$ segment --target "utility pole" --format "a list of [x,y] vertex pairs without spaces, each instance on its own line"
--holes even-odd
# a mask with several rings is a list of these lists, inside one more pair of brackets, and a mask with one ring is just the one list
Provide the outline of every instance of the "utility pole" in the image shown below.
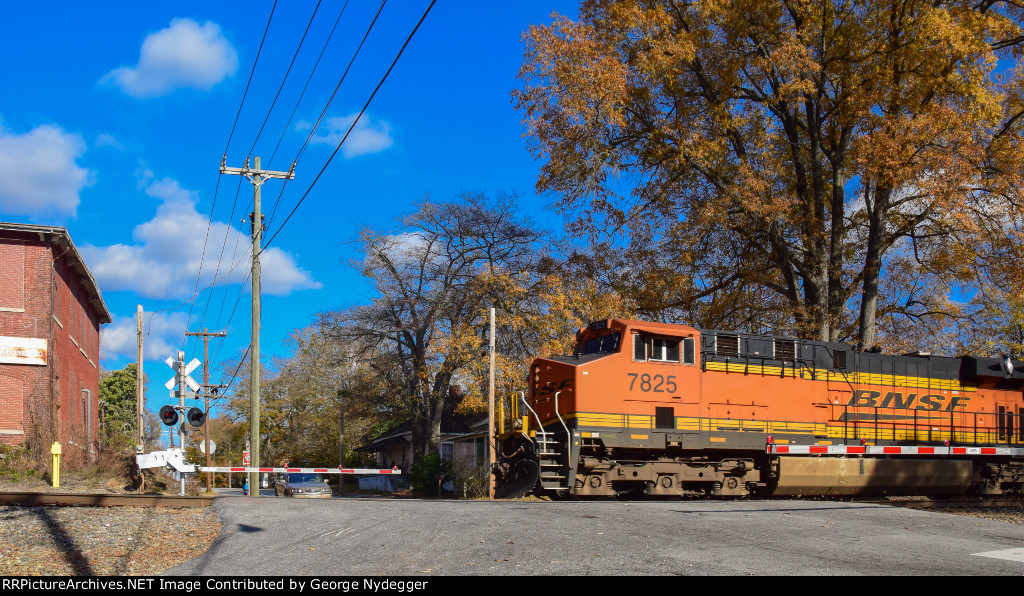
[[136,426],[137,444],[140,448],[144,448],[144,432],[143,423],[144,401],[143,364],[143,309],[142,305],[137,305],[137,359],[136,382]]
[[489,347],[489,386],[488,409],[488,443],[489,447],[488,486],[489,499],[494,501],[495,489],[494,475],[495,455],[495,434],[494,407],[495,385],[495,308],[491,307],[490,312]]
[[[252,245],[252,273],[251,278],[252,300],[252,335],[250,353],[250,423],[251,467],[260,468],[259,434],[260,392],[259,337],[260,325],[260,265],[259,258],[264,228],[260,193],[261,185],[268,179],[274,178],[290,180],[294,178],[295,161],[288,172],[279,172],[260,169],[260,156],[255,157],[255,169],[250,169],[247,157],[243,168],[227,168],[225,153],[219,170],[223,174],[246,176],[254,186],[254,212],[250,214]],[[250,494],[258,497],[260,493],[259,472],[251,472],[250,477]]]
[[[344,445],[344,399],[345,389],[339,389],[337,393],[339,406],[339,468],[345,468],[344,457],[345,448]],[[344,475],[339,475],[339,493],[344,496]]]
[[[210,430],[210,390],[214,387],[218,388],[226,386],[223,385],[211,386],[209,382],[209,364],[208,343],[210,337],[226,337],[226,332],[212,333],[208,333],[205,327],[202,332],[186,332],[185,336],[195,336],[202,337],[204,346],[203,375],[204,410],[207,418],[204,427],[204,436],[206,467],[211,467]],[[206,492],[210,493],[212,484],[212,473],[207,471],[206,478]]]
[[[144,410],[145,406],[144,399],[143,365],[143,336],[144,338],[143,308],[141,304],[137,306],[137,358],[136,381],[136,424],[137,452],[141,454],[144,449]],[[144,491],[145,476],[141,467],[139,473],[140,480],[139,491]]]

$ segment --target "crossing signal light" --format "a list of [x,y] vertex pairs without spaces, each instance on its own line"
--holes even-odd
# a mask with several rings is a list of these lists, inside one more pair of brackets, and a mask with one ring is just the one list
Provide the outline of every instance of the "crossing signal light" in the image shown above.
[[186,416],[188,423],[195,427],[201,427],[205,423],[206,415],[202,410],[196,407],[192,407],[187,412]]
[[174,407],[169,405],[164,405],[159,412],[159,417],[162,423],[167,426],[172,426],[176,424],[178,420],[178,414]]

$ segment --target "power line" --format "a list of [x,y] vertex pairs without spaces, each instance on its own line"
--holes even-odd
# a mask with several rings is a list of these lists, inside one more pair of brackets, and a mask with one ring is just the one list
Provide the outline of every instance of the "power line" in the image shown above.
[[[340,78],[331,95],[318,117],[293,161],[296,164],[300,161],[305,149],[318,129],[325,115],[337,94],[346,77],[367,39],[379,17],[385,5],[387,0],[382,0],[374,17],[368,27],[341,77]],[[284,191],[287,186],[287,181],[283,185],[268,217],[268,226],[273,222],[276,212]]]
[[266,250],[291,218],[320,178],[354,128],[393,69],[437,0],[432,0],[430,4],[404,43],[393,61],[356,117],[330,157],[292,210],[278,229],[262,247],[260,253]]
[[269,168],[287,132],[291,122],[301,102],[329,44],[348,4],[348,0],[346,0],[342,7],[330,32],[316,61],[288,119],[276,145],[267,163]]
[[344,81],[355,60],[359,54],[368,37],[379,17],[385,5],[387,0],[382,0],[375,15],[346,68],[327,103],[315,122],[302,146],[296,156],[295,161],[300,160],[304,152],[322,121],[327,111]]
[[235,131],[248,91],[250,87],[255,70],[271,23],[274,12],[276,8],[277,0],[275,0],[269,17],[268,18],[264,33],[245,89],[227,144],[223,153],[226,155]]
[[[316,184],[367,109],[372,101],[391,73],[407,47],[423,23],[437,0],[432,0],[423,14],[401,47],[396,56],[382,77],[347,131],[320,171],[275,234],[261,247],[259,253],[252,256],[255,258],[269,247],[280,231],[288,222]],[[387,0],[383,0],[380,7],[359,47],[361,48]],[[333,99],[359,51],[358,48],[331,97]],[[228,385],[233,384],[238,372],[252,346],[251,343],[245,353]],[[298,153],[295,162],[299,159],[311,139],[316,127],[314,128]],[[229,316],[228,324],[233,317],[244,291],[244,283],[231,315]],[[322,120],[327,108],[325,108],[318,119],[316,126],[318,126]]]
[[[230,146],[254,74],[276,7],[277,0],[275,0],[268,18],[256,57],[251,71],[230,133],[224,151],[225,158]],[[195,289],[198,290],[210,231],[213,221],[213,215],[218,194],[222,174],[218,173],[218,177],[212,202],[204,244],[197,275]],[[187,325],[189,324],[194,306],[193,301],[187,320]],[[199,292],[195,291],[192,301],[198,296]],[[218,270],[215,274],[215,279],[219,270],[219,261],[218,260]]]
[[292,68],[299,53],[321,3],[319,0],[316,6],[293,56],[270,107],[257,135],[253,142],[248,155],[252,155],[256,145],[266,125],[286,82]]
[[[239,177],[239,182],[236,188],[236,193],[233,202],[231,212],[229,216],[223,242],[217,264],[217,268],[215,271],[215,278],[219,271],[220,265],[223,259],[224,252],[229,234],[234,230],[232,222],[233,221],[241,186],[243,180]],[[200,320],[199,326],[202,327],[206,314],[207,314],[210,301],[207,301],[204,307],[203,314]],[[238,242],[241,233],[236,235],[236,240],[232,255],[237,254]],[[225,286],[224,294],[226,298],[227,291],[227,287],[230,283],[230,270]],[[211,215],[211,223],[212,221],[212,213]],[[235,268],[232,267],[231,272]]]
[[[310,141],[313,134],[322,121],[325,114],[332,102],[345,79],[355,60],[358,56],[360,52],[379,17],[386,2],[386,0],[382,0],[372,20],[347,66],[327,103],[321,112],[319,117],[316,122],[302,147],[296,156],[294,162],[297,162],[301,157],[303,151]],[[245,280],[240,288],[236,301],[227,321],[222,325],[218,325],[218,327],[226,328],[230,323],[235,313],[246,288],[250,276],[247,272]],[[268,221],[272,220],[286,185],[287,185],[287,180],[286,180],[274,205],[274,208]],[[222,316],[227,294],[227,290],[225,287],[224,298],[222,301],[220,313],[218,316],[218,324],[220,321]],[[232,214],[233,217],[235,206],[233,203]],[[341,19],[341,13],[339,13],[338,19]],[[238,195],[236,191],[236,202]],[[344,13],[344,6],[341,12]],[[408,44],[408,39],[405,43]],[[403,51],[405,46],[403,44]],[[325,44],[325,50],[326,48],[326,42]],[[219,347],[218,349],[218,355],[219,353]],[[336,20],[335,27],[337,24]],[[321,52],[322,57],[323,52]],[[310,77],[312,77],[311,73]],[[332,33],[333,35],[333,28]]]
[[240,360],[238,365],[235,370],[230,381],[226,384],[220,382],[220,385],[226,385],[221,392],[220,390],[218,397],[211,401],[211,408],[216,405],[216,401],[226,398],[226,393],[230,391],[231,386],[237,377],[239,371],[248,356],[249,351],[251,347],[251,343],[246,349]]
[[[306,81],[298,100],[296,101],[295,106],[282,134],[280,139],[278,141],[278,146],[281,146],[281,138],[282,140],[288,131],[288,127],[295,116],[295,112],[298,110],[299,104],[306,91],[319,63],[324,56],[324,52],[327,51],[327,47],[331,40],[345,10],[348,5],[348,1],[346,1],[339,12],[327,41],[325,41],[324,46],[316,60],[315,64]],[[358,54],[362,46],[366,41],[373,27],[377,22],[377,19],[380,15],[386,1],[387,0],[383,0],[378,8],[373,20],[359,45],[348,64],[348,68],[345,69],[345,73],[342,77],[331,96],[331,100],[329,100],[327,106],[321,114],[321,119],[317,119],[316,123],[317,127],[323,116],[327,111],[327,107],[330,107],[331,102],[345,78],[348,73],[348,71],[352,66],[352,62]],[[278,95],[274,95],[274,104],[278,98],[281,93],[281,90],[284,86],[290,72],[295,62],[295,57],[296,57],[309,30],[309,27],[312,23],[312,16],[309,20],[309,25],[306,26],[306,33],[303,32],[302,39],[299,43],[299,48],[295,49],[295,54],[292,58],[292,65],[289,65],[288,71],[285,75],[285,80],[283,80],[281,86],[278,90]],[[285,180],[277,199],[274,202],[270,217],[271,221],[274,213],[278,210],[278,206],[284,193],[285,188],[288,184],[288,180]],[[235,211],[238,204],[239,194],[239,190],[237,189],[234,195],[234,202],[231,203],[231,214],[228,220],[233,220]],[[220,314],[218,314],[218,324],[220,319],[223,314],[224,306],[227,296],[227,290],[225,287],[224,292],[224,298],[221,302],[220,309]],[[239,291],[239,298],[234,305],[234,308],[238,308],[239,301],[241,300],[242,296],[245,292],[245,288],[246,284],[244,283]],[[270,109],[267,113],[266,119],[263,122],[264,127],[273,109],[273,104],[271,104]],[[227,237],[225,234],[224,242],[221,246],[221,256],[223,256],[224,247],[227,245]],[[252,152],[260,135],[257,133],[256,140],[253,141],[253,145],[250,149],[250,155]],[[204,309],[202,321],[206,320],[207,309]],[[234,315],[234,309],[232,309],[231,314],[228,318],[228,325],[231,319]],[[274,146],[274,155],[276,155],[276,151],[278,151],[278,147]],[[242,185],[242,181],[240,178],[239,183],[239,189]],[[313,11],[313,16],[316,16],[316,8]],[[260,130],[260,134],[262,134],[263,129],[261,126]],[[317,1],[316,7],[318,10],[319,4]],[[306,143],[310,142],[307,136]],[[299,159],[297,156],[295,160],[296,163]],[[271,160],[274,158],[271,154]],[[316,130],[314,126],[312,130]],[[305,142],[302,147],[305,147]]]
[[[248,285],[251,278],[251,272],[247,272],[240,289],[231,313],[222,328],[227,328],[234,316],[240,303],[242,296],[244,296],[245,289]],[[219,356],[220,347],[214,357]],[[223,311],[223,301],[222,303],[222,313]],[[226,291],[225,296],[226,298]]]

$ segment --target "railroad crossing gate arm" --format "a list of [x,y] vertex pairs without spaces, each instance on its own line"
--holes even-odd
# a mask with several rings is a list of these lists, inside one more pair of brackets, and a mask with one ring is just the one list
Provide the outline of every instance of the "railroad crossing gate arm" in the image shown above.
[[142,469],[167,466],[172,468],[179,472],[186,473],[194,473],[197,467],[185,463],[182,451],[179,449],[170,449],[163,451],[158,451],[147,454],[138,454],[136,458],[139,468]]
[[204,467],[200,466],[195,469],[200,472],[241,472],[248,473],[252,472],[271,473],[308,473],[331,474],[360,474],[358,475],[382,474],[401,475],[401,470],[397,468],[387,469],[366,469],[356,468],[356,469],[332,467],[333,468],[299,468],[277,467]]

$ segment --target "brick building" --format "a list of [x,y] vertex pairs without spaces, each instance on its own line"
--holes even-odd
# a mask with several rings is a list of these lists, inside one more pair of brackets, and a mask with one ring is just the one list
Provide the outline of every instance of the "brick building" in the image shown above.
[[0,222],[0,443],[17,444],[34,440],[47,447],[54,440],[62,442],[64,457],[73,465],[95,458],[98,433],[99,325],[112,322],[94,278],[64,228]]

